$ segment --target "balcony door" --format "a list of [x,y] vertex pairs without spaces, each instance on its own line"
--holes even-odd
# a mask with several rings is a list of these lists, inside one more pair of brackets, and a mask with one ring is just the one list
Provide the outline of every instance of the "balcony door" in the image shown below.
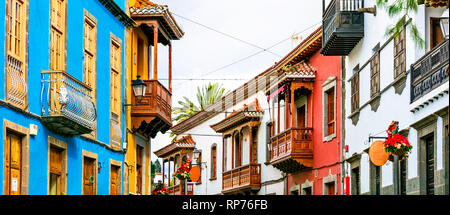
[[239,167],[242,165],[242,148],[241,137],[240,133],[237,132],[234,136],[234,153],[235,163],[234,168]]
[[305,105],[303,105],[297,108],[297,128],[305,128],[306,126],[305,127],[306,114],[306,110]]

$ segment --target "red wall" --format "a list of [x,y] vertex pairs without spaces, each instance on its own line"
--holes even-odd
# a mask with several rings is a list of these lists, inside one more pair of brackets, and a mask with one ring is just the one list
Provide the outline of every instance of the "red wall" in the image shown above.
[[[294,182],[297,184],[303,184],[307,179],[310,181],[314,181],[313,193],[319,195],[323,193],[323,178],[328,176],[331,169],[331,174],[337,176],[336,191],[340,194],[340,147],[341,111],[340,107],[341,103],[340,99],[341,91],[341,81],[340,77],[341,59],[339,56],[324,56],[317,52],[309,59],[309,64],[317,70],[312,97],[308,102],[314,101],[312,102],[313,107],[308,110],[308,126],[312,123],[313,129],[314,157],[314,161],[312,170],[306,171],[302,171],[288,177],[288,187],[292,186]],[[323,142],[323,99],[322,84],[330,77],[337,77],[336,84],[336,102],[335,106],[336,110],[336,120],[335,124],[336,130],[336,137],[328,142]],[[317,168],[317,177],[315,177],[315,171]]]

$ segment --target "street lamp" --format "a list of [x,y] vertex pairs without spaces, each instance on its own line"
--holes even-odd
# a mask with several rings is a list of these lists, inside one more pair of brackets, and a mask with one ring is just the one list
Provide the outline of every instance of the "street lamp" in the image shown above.
[[447,8],[443,13],[440,19],[440,23],[442,32],[446,40],[447,39],[449,38],[449,9]]
[[197,160],[196,161],[196,163],[198,163],[198,159],[200,155],[201,152],[196,148],[194,148],[193,155],[193,159]]
[[[201,151],[196,148],[195,147],[192,153],[193,157],[193,159],[197,160],[196,161],[196,164],[191,164],[194,165],[199,166],[200,170],[201,173],[202,171],[202,164],[206,164],[204,165],[205,167],[205,171],[206,169],[205,173],[207,173],[207,166],[206,162],[199,162],[198,160],[200,156],[201,152]],[[205,194],[207,194],[207,182],[205,182]],[[201,174],[200,175],[201,177]]]
[[146,89],[147,86],[146,83],[142,80],[139,78],[142,76],[138,75],[137,74],[137,79],[132,82],[134,83],[131,84],[133,91],[134,94],[137,99],[137,104],[124,104],[124,106],[137,106],[142,104],[140,102],[143,97],[145,97]]

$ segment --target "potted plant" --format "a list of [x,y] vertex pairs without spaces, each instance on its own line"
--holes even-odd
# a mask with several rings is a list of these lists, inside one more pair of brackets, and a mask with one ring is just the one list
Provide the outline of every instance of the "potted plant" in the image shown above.
[[154,191],[152,191],[152,195],[168,195],[173,192],[171,190],[167,190],[162,184],[158,184],[157,186],[156,184],[156,187]]

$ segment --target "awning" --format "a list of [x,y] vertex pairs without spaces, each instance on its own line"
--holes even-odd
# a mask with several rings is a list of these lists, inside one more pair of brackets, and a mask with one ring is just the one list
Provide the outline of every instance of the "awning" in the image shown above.
[[270,94],[267,98],[268,103],[272,98],[273,98],[284,91],[286,86],[286,84],[285,84],[279,88],[274,92]]

